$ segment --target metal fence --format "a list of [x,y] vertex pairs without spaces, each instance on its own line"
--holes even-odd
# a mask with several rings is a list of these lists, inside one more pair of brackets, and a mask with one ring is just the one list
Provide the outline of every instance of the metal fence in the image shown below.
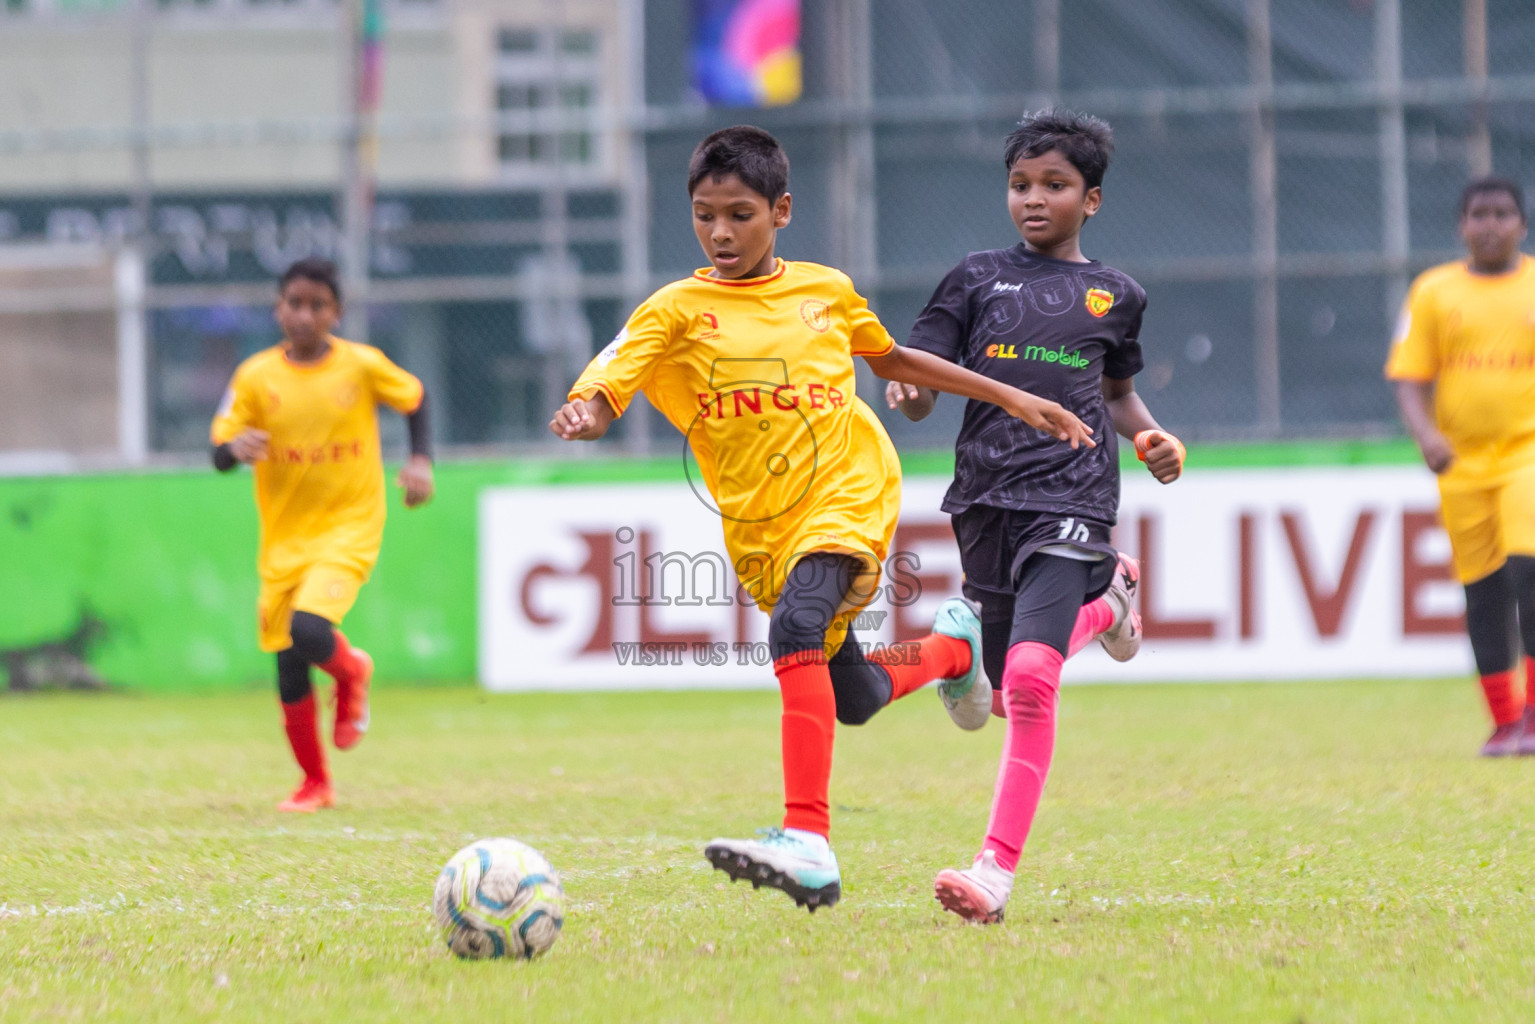
[[[1393,313],[1411,273],[1458,255],[1455,203],[1467,178],[1492,171],[1535,185],[1535,6],[1524,0],[1109,0],[804,0],[804,98],[788,108],[709,110],[692,97],[687,72],[689,0],[614,1],[612,34],[644,56],[630,88],[581,108],[501,112],[491,119],[382,116],[383,147],[429,142],[448,150],[468,134],[585,132],[604,140],[605,172],[573,175],[551,146],[544,166],[480,184],[402,185],[382,177],[372,224],[367,336],[424,378],[436,396],[437,435],[449,449],[525,450],[551,444],[545,425],[567,382],[647,291],[699,264],[684,189],[686,156],[703,132],[745,119],[776,132],[792,156],[795,221],[780,237],[780,254],[844,267],[900,339],[941,275],[967,252],[1017,241],[1006,214],[1001,140],[1022,111],[1058,103],[1109,119],[1119,145],[1083,249],[1139,278],[1151,297],[1143,335],[1148,367],[1136,384],[1162,422],[1196,439],[1378,435],[1398,430],[1381,369]],[[344,250],[336,181],[305,189],[201,190],[183,180],[174,192],[149,181],[149,194],[0,194],[0,241],[104,244],[148,238],[144,365],[145,446],[153,459],[200,453],[223,384],[238,359],[274,341],[270,280],[292,256]],[[251,125],[72,134],[0,129],[0,154],[52,152],[122,160],[133,146],[175,148],[215,164],[347,139],[346,121]],[[122,299],[99,287],[9,288],[0,274],[0,317],[113,307]],[[952,401],[922,425],[886,418],[899,445],[941,447],[951,443],[960,405]],[[609,443],[643,451],[675,443],[659,417],[634,416]],[[0,421],[0,452],[17,448]]]

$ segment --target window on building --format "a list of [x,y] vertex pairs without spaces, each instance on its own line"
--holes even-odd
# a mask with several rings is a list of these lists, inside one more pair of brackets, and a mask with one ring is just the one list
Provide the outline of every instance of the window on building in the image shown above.
[[590,117],[600,102],[602,81],[599,34],[593,29],[506,27],[498,32],[495,95],[497,113],[502,115],[497,132],[497,156],[504,171],[529,171],[558,164],[570,167],[592,166],[598,162],[599,134]]

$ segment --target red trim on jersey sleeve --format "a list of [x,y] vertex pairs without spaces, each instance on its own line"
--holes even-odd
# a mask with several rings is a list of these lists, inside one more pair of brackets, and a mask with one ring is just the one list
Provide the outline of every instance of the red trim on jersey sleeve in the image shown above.
[[869,351],[853,350],[851,354],[861,357],[877,357],[890,354],[898,345],[895,338],[887,333],[888,344],[884,348],[878,351]]
[[603,394],[616,416],[621,416],[626,408],[626,404],[621,402],[611,385],[600,379],[588,380],[582,391],[578,392],[574,390],[567,396],[568,400],[574,400],[578,398],[585,400],[589,399],[591,391],[595,390]]

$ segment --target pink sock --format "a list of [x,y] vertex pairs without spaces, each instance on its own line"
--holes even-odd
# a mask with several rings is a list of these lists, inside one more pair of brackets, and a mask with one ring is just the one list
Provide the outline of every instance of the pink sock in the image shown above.
[[1010,872],[1015,869],[1039,803],[1053,754],[1062,655],[1047,644],[1022,642],[1009,649],[1003,681],[1008,722],[984,849],[993,850],[997,865]]
[[1068,646],[1067,657],[1073,656],[1113,624],[1113,608],[1101,597],[1081,607]]
[[[1113,624],[1113,609],[1103,598],[1099,598],[1081,608],[1069,643],[1067,657],[1073,656]],[[993,690],[992,716],[1002,718],[1007,718],[1004,690]]]
[[[1065,649],[1065,656],[1070,657],[1098,638],[1098,634],[1114,624],[1114,609],[1107,600],[1100,598],[1082,606],[1082,611],[1076,614],[1076,626],[1071,631],[1071,641]],[[999,718],[1007,718],[1007,703],[1002,697],[1002,689],[992,689],[992,714]]]

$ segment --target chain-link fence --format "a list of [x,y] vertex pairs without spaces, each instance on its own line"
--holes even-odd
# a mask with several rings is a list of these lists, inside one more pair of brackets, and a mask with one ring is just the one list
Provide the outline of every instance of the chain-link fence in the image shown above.
[[[1535,6],[1523,0],[968,0],[803,0],[804,96],[793,106],[761,110],[706,109],[692,96],[688,67],[690,0],[615,0],[574,29],[562,4],[512,0],[483,33],[491,71],[453,86],[494,97],[487,112],[400,110],[387,83],[366,295],[367,337],[427,380],[444,446],[508,450],[549,443],[545,423],[577,368],[616,331],[635,300],[700,263],[684,190],[686,156],[705,131],[745,119],[778,133],[793,160],[794,222],[780,237],[780,254],[846,268],[899,339],[943,273],[969,251],[1017,242],[1006,212],[1001,140],[1022,111],[1057,102],[1111,121],[1119,147],[1083,249],[1139,278],[1151,297],[1143,335],[1148,365],[1137,386],[1165,424],[1200,439],[1379,434],[1398,429],[1380,370],[1395,305],[1412,273],[1458,255],[1456,201],[1467,178],[1492,171],[1535,185]],[[143,403],[147,449],[164,456],[201,451],[212,410],[236,361],[276,339],[269,311],[274,275],[297,254],[343,252],[338,172],[291,170],[348,138],[345,116],[300,118],[278,112],[261,119],[141,124],[118,130],[0,129],[0,249],[148,240]],[[122,289],[19,286],[0,269],[0,318],[119,308]],[[147,173],[114,189],[41,189],[6,168],[57,165],[79,180],[82,161],[126,164],[148,151]],[[395,68],[428,50],[434,27],[464,37],[452,0],[421,1],[385,46]],[[922,424],[887,419],[900,445],[946,447],[960,412],[956,401]],[[665,423],[636,416],[611,442],[637,449],[671,444]],[[335,26],[331,11],[302,3],[286,14],[303,31]],[[163,12],[148,18],[151,40],[183,30]],[[38,40],[70,19],[61,11],[30,26]],[[31,389],[22,359],[0,388]],[[0,428],[0,452],[20,446]]]

